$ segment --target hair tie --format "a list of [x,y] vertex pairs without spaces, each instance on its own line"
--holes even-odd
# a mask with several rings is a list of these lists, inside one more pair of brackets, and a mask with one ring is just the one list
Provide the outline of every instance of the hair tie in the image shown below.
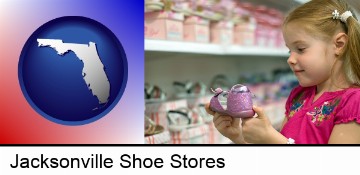
[[346,22],[348,18],[348,17],[352,16],[352,15],[351,11],[347,11],[345,12],[340,16],[340,20],[345,23],[346,23]]
[[344,23],[346,23],[347,19],[349,18],[347,17],[353,16],[351,12],[352,11],[346,11],[340,15],[338,11],[336,10],[335,9],[332,13],[333,17],[333,19],[339,19]]

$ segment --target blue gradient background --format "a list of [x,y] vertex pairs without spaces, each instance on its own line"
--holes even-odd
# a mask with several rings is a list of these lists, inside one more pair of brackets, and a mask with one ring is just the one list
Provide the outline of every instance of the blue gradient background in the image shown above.
[[[144,18],[143,20],[144,6],[144,0],[130,1],[117,1],[97,0],[98,1],[81,0],[0,0],[0,20],[1,24],[0,31],[0,110],[0,143],[22,144],[35,143],[64,143],[68,144],[77,143],[90,143],[94,144],[101,143],[111,144],[142,143],[144,139],[143,135],[144,103],[143,96],[144,74]],[[53,19],[63,16],[84,16],[95,20],[101,23],[111,30],[119,39],[127,55],[128,67],[128,81],[123,95],[119,102],[112,111],[102,118],[92,123],[79,126],[67,126],[54,123],[37,114],[26,101],[21,91],[18,79],[18,62],[22,48],[30,35],[39,27],[45,23]]]

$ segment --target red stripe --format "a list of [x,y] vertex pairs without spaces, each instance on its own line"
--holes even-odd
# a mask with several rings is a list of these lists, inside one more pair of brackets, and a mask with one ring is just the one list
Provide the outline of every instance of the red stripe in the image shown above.
[[181,139],[180,132],[177,132],[178,143],[181,144]]

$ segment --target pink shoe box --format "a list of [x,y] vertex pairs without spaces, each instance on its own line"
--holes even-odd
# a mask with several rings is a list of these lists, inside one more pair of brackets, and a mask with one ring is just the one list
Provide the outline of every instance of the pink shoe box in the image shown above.
[[269,43],[269,32],[271,29],[271,27],[269,21],[268,9],[266,6],[262,5],[256,7],[254,13],[254,17],[256,18],[257,24],[255,31],[255,45],[262,47],[267,47]]
[[170,143],[171,140],[170,133],[169,131],[164,131],[164,132],[157,134],[149,136],[146,136],[144,140],[144,143],[147,144],[166,144]]
[[275,46],[278,48],[286,48],[285,43],[283,38],[282,29],[282,25],[284,18],[283,14],[281,12],[277,12],[277,17],[276,15],[275,23],[277,24],[276,28],[277,32],[275,38]]
[[179,100],[163,102],[155,103],[149,103],[145,105],[145,115],[150,117],[156,124],[163,126],[165,130],[168,130],[168,125],[167,112],[170,110],[175,110],[179,108],[186,108],[187,106],[187,102],[184,98],[183,100]]
[[271,48],[277,47],[277,41],[278,31],[277,29],[272,27],[269,32],[268,47],[273,47]]
[[255,19],[250,19],[252,20],[241,22],[243,23],[236,24],[234,27],[234,44],[238,45],[247,46],[253,46],[255,43],[255,34],[256,24]]
[[158,12],[151,12],[145,13],[145,26],[144,30],[145,34],[145,38],[154,39],[175,40],[183,40],[183,27],[184,15],[180,13],[177,13],[169,11],[160,11]]
[[279,48],[286,48],[286,46],[283,36],[282,32],[280,32],[282,31],[278,32],[278,34],[276,38],[276,47]]
[[238,3],[234,10],[234,20],[235,18],[234,27],[234,37],[233,44],[238,45],[246,46],[250,46],[254,45],[255,39],[255,35],[256,21],[252,14],[250,12],[253,7],[252,4],[248,3]]
[[186,17],[184,23],[184,40],[188,41],[197,42],[208,43],[210,39],[210,33],[209,24],[210,24],[209,20],[204,19],[198,16],[188,16],[190,17]]
[[174,132],[170,132],[171,138],[171,142],[169,143],[176,144],[208,144],[209,142],[209,135],[208,137],[209,131],[209,126],[207,125],[201,125],[196,127],[185,129],[180,131]]
[[269,35],[269,43],[268,41],[269,47],[278,47],[278,36],[281,35],[282,35],[282,33],[281,29],[283,20],[283,13],[275,9],[269,9],[267,12],[268,16],[267,14],[266,18],[269,24],[269,30],[270,28]]
[[262,47],[267,47],[269,43],[268,44],[269,32],[270,28],[269,28],[268,24],[265,20],[259,19],[257,21],[257,26],[255,32],[255,45]]
[[228,45],[232,44],[233,40],[233,23],[229,21],[220,21],[218,22],[212,22],[210,25],[210,39],[211,43],[222,44]]

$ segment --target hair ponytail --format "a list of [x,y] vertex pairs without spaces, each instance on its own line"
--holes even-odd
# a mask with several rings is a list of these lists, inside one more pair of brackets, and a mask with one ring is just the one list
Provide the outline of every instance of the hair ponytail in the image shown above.
[[348,42],[343,55],[345,60],[344,65],[344,69],[346,72],[347,77],[349,81],[357,85],[360,85],[360,25],[356,18],[354,17],[349,17],[346,22],[347,32],[348,38]]

